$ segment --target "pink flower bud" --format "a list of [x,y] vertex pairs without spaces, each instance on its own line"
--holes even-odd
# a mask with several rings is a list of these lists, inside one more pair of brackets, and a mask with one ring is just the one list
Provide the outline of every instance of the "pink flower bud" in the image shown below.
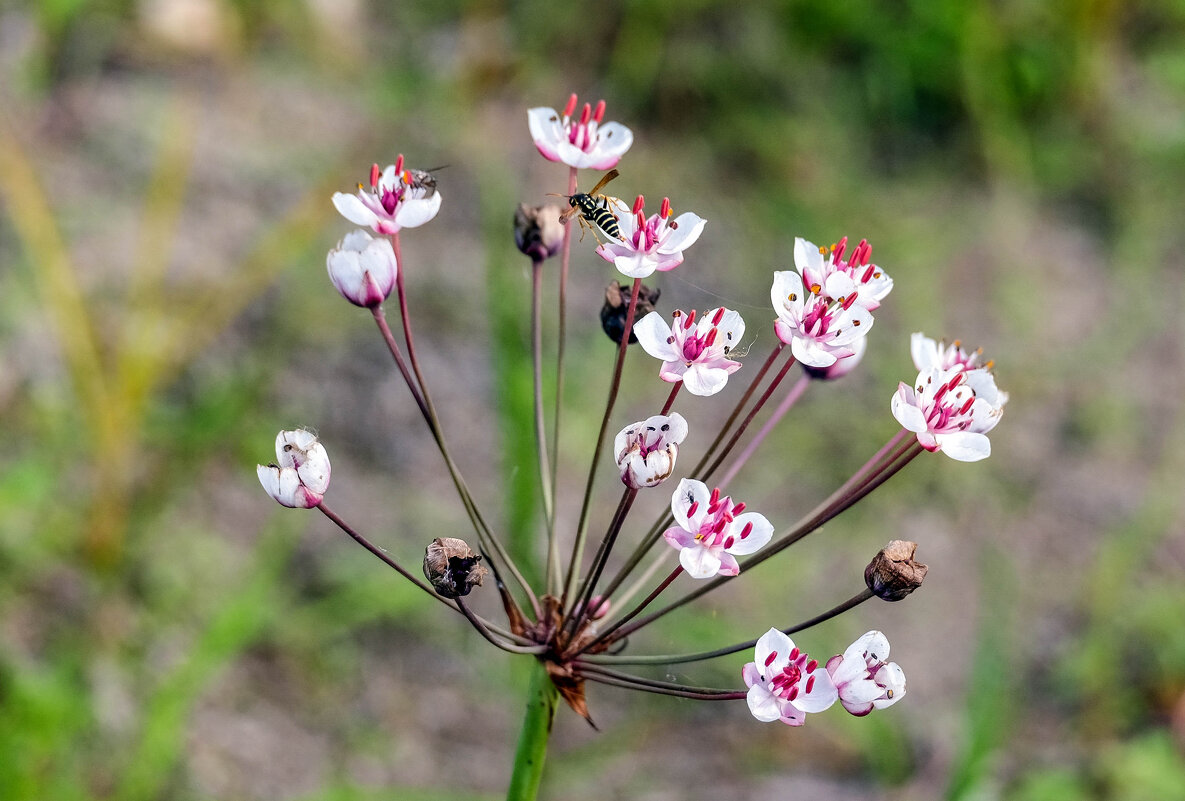
[[331,469],[327,453],[314,434],[304,429],[281,431],[276,438],[277,463],[267,466],[257,465],[257,474],[262,485],[271,497],[282,505],[292,508],[311,508],[319,505],[329,485]]
[[398,266],[392,245],[386,238],[374,239],[364,230],[359,229],[347,235],[334,249],[330,250],[327,259],[328,272],[334,286],[345,299],[358,306],[372,308],[380,304],[389,296],[395,285]]

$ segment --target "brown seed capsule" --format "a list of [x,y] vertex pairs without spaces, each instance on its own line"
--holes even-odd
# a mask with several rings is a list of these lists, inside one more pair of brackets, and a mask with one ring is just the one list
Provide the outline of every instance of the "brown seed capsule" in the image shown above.
[[887,601],[899,601],[912,592],[921,585],[928,571],[928,567],[913,560],[917,544],[909,541],[895,540],[887,544],[868,565],[865,571],[865,578],[868,588],[877,596]]
[[483,558],[471,549],[463,540],[455,538],[436,538],[426,549],[423,567],[425,575],[438,595],[449,599],[467,595],[474,586],[480,586],[484,577],[488,571],[477,563]]
[[520,251],[536,261],[542,261],[557,253],[563,243],[564,227],[559,221],[560,209],[555,206],[530,206],[520,203],[516,210],[514,220],[515,242]]
[[[612,341],[620,344],[625,325],[631,293],[631,289],[621,285],[618,281],[614,280],[606,288],[604,304],[601,311],[602,328]],[[661,290],[657,288],[652,289],[642,284],[640,288],[633,324],[652,311],[660,296]],[[632,329],[629,341],[631,345],[638,341]]]

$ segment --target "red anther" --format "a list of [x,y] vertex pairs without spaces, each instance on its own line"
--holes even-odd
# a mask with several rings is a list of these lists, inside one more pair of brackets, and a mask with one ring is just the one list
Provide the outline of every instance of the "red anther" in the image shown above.
[[397,175],[403,172],[404,164],[404,158],[403,154],[399,154],[397,158],[396,162],[394,166],[394,171]]
[[845,236],[833,246],[833,263],[838,264],[841,262],[847,244],[848,238]]
[[966,414],[970,410],[973,405],[975,400],[975,396],[973,395],[967,399],[967,400],[960,409],[959,412],[961,414]]
[[[813,672],[817,669],[818,665],[818,660],[812,659],[806,664],[806,671],[808,674]],[[808,693],[809,691],[809,685],[808,687]]]
[[660,208],[660,218],[664,219],[669,218],[672,214],[669,198],[664,197]]
[[731,537],[726,538],[723,544],[723,546],[726,550],[730,548],[734,545],[735,541],[735,537],[729,536]]
[[714,342],[717,336],[719,329],[717,328],[712,328],[705,339],[703,344],[705,348],[711,346]]
[[743,528],[739,535],[742,540],[746,539],[752,531],[753,527],[753,522],[747,522]]
[[797,684],[791,687],[787,696],[787,700],[794,701],[799,693],[799,686]]
[[867,240],[862,240],[860,244],[862,249],[860,261],[860,265],[866,265],[869,263],[871,256],[871,247],[867,242]]
[[689,329],[693,325],[695,318],[696,314],[696,310],[692,309],[688,314],[684,324],[685,329]]
[[637,214],[641,213],[643,211],[645,204],[644,196],[640,194],[636,197],[632,210],[632,213]]
[[720,496],[720,489],[717,487],[712,490],[710,498],[712,504],[716,504],[719,500]]
[[746,507],[745,503],[742,502],[734,505],[731,513],[734,515],[739,515]]
[[767,657],[764,663],[765,667],[770,666],[774,662],[777,657],[777,651],[772,651]]
[[604,117],[606,107],[605,100],[599,100],[594,113],[593,118],[599,125]]
[[372,188],[377,186],[380,178],[381,172],[379,165],[376,163],[372,165],[370,172],[370,185]]
[[646,227],[646,220],[643,211],[637,211],[635,215],[637,226],[640,231]]
[[725,307],[719,307],[716,311],[713,317],[712,322],[713,325],[719,325],[721,322],[725,313]]
[[577,105],[578,97],[576,93],[572,93],[563,111],[563,117],[571,117]]
[[588,103],[584,103],[580,121],[581,126],[587,125],[591,116],[591,107]]
[[965,381],[965,373],[960,372],[951,378],[947,385],[950,390],[953,390]]
[[812,692],[815,679],[813,675],[808,677],[805,687],[805,692],[808,694]]
[[858,296],[858,292],[852,292],[849,296],[842,301],[842,308],[846,310],[850,308],[855,302]]
[[789,660],[792,662],[797,659],[800,653],[799,649],[795,646],[790,653]]
[[865,272],[861,278],[861,282],[864,283],[868,282],[874,275],[876,271],[876,265],[874,264],[868,266]]
[[687,516],[690,520],[696,513],[698,509],[698,501],[692,503],[689,507],[687,511]]

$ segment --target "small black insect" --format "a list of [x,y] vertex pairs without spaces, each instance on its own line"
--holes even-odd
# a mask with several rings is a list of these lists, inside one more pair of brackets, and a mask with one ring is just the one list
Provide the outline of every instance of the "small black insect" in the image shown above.
[[436,193],[437,179],[433,173],[445,167],[441,166],[428,170],[406,169],[402,177],[404,182],[409,188],[423,190],[422,199],[430,198]]
[[577,217],[583,230],[586,226],[594,231],[594,238],[598,228],[608,236],[615,239],[621,239],[621,233],[616,216],[610,208],[610,197],[598,193],[604,186],[620,174],[614,169],[602,177],[590,192],[566,196],[571,208],[560,215],[561,222],[567,223],[572,217]]

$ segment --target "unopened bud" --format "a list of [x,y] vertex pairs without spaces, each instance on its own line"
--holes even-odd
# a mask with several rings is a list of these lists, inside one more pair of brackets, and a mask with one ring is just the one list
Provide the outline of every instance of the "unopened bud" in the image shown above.
[[877,596],[887,601],[899,601],[912,592],[921,585],[928,571],[928,567],[913,560],[917,544],[909,541],[895,540],[887,544],[868,565],[865,571],[865,578],[868,588]]
[[465,541],[457,538],[436,538],[426,549],[423,566],[425,576],[439,595],[446,598],[455,598],[467,595],[474,586],[480,586],[484,577],[488,571],[477,563],[483,558],[471,549]]
[[562,245],[565,228],[560,222],[560,209],[555,206],[530,206],[520,203],[516,210],[514,220],[515,240],[520,251],[535,261],[542,261],[556,254]]
[[[602,328],[613,342],[620,344],[624,330],[632,288],[624,287],[615,279],[607,287],[605,293],[605,301],[601,311]],[[639,292],[634,319],[635,323],[653,311],[661,293],[659,288],[652,289],[642,284]],[[633,344],[638,341],[632,329],[628,343]]]

